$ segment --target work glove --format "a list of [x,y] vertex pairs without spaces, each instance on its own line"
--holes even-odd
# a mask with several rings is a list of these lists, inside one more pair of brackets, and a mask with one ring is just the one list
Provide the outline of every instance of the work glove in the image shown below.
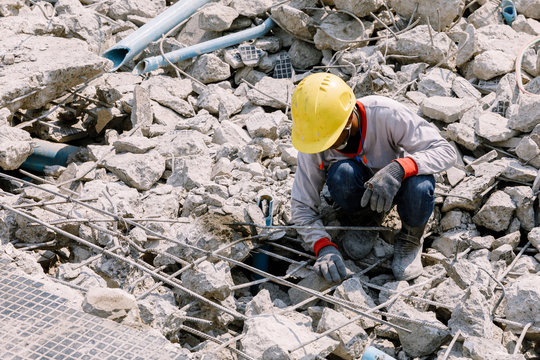
[[383,210],[386,212],[390,210],[393,200],[399,189],[404,176],[404,170],[398,162],[394,161],[389,164],[380,170],[370,179],[364,184],[365,190],[361,200],[361,206],[364,207],[369,203],[372,211],[382,212]]
[[342,256],[338,249],[331,245],[327,245],[320,250],[316,261],[314,265],[314,270],[322,276],[329,282],[337,282],[343,279],[346,275],[346,269],[344,261]]

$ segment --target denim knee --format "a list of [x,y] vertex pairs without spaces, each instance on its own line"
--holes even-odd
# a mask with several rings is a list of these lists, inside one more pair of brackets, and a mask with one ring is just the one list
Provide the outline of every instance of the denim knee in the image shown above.
[[397,195],[397,209],[402,221],[409,225],[414,227],[426,224],[434,209],[434,197],[435,181],[433,175],[415,175],[404,180],[400,189]]
[[354,211],[360,209],[360,201],[364,191],[364,171],[361,166],[357,161],[350,159],[346,159],[337,162],[331,166],[327,176],[326,182],[332,198],[342,209]]

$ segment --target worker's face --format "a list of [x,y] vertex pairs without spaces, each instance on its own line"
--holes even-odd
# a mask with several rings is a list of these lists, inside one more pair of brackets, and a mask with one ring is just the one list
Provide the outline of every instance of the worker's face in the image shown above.
[[346,146],[351,134],[351,130],[356,116],[354,110],[349,117],[348,121],[345,127],[340,135],[336,141],[330,148],[331,149],[336,149],[340,150],[346,147]]

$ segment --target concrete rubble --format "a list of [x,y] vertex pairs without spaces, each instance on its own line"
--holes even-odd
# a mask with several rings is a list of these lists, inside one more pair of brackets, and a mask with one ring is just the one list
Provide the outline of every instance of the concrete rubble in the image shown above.
[[[502,15],[499,2],[480,0],[379,0],[357,1],[331,0],[212,0],[166,38],[149,45],[140,56],[113,72],[103,52],[151,20],[176,1],[46,0],[5,0],[0,7],[0,162],[0,264],[44,281],[48,290],[67,298],[79,310],[145,331],[158,332],[176,346],[187,359],[360,359],[370,345],[399,360],[540,359],[540,204],[540,66],[538,48],[524,46],[540,35],[540,0],[514,0],[517,17],[510,26]],[[295,87],[308,73],[330,71],[347,81],[358,97],[376,94],[399,100],[432,124],[458,150],[457,165],[437,176],[435,210],[426,230],[422,277],[410,282],[396,282],[390,271],[392,236],[381,235],[367,258],[346,264],[351,276],[339,284],[329,284],[312,271],[312,252],[301,244],[291,223],[289,198],[296,170],[297,151],[291,145],[290,97]],[[140,76],[131,71],[142,58],[186,47],[258,25],[271,16],[276,24],[266,36],[206,54]],[[74,150],[61,161],[35,169],[38,143]],[[325,188],[320,209],[325,225],[342,225]],[[394,209],[386,216],[384,224],[398,230],[401,224]],[[268,256],[269,266],[254,273],[259,256]],[[263,229],[268,218],[285,229]],[[270,215],[262,200],[268,195],[273,201]],[[332,229],[332,237],[344,234]]]

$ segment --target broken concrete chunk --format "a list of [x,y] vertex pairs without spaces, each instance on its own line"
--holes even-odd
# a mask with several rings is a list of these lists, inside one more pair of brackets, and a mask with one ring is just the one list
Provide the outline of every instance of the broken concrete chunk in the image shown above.
[[272,114],[266,113],[256,113],[246,119],[246,127],[249,133],[252,138],[260,137],[264,137],[269,138],[275,140],[277,137],[277,123],[276,118]]
[[527,237],[528,239],[534,247],[540,251],[540,227],[534,227],[527,235]]
[[460,98],[466,99],[468,98],[481,99],[482,95],[479,90],[476,89],[470,82],[463,78],[458,75],[454,80],[452,84],[452,91]]
[[393,304],[389,310],[393,314],[406,318],[410,318],[419,321],[424,321],[437,326],[427,326],[401,319],[390,319],[390,322],[407,328],[411,332],[407,332],[397,329],[400,341],[405,352],[412,357],[418,357],[430,354],[437,350],[449,334],[448,330],[442,330],[446,328],[436,317],[435,312],[422,312],[399,300]]
[[131,323],[140,322],[138,307],[134,296],[120,289],[112,288],[90,287],[87,292],[82,306],[84,311],[91,314],[119,322],[129,322]]
[[234,284],[231,275],[229,265],[221,260],[215,264],[205,260],[194,266],[195,267],[182,273],[181,279],[183,284],[190,289],[201,295],[219,300],[225,300],[231,293],[231,288]]
[[523,360],[526,358],[521,354],[509,354],[502,344],[500,342],[493,339],[488,339],[481,337],[471,336],[466,338],[463,344],[463,354],[467,359],[482,360]]
[[108,156],[103,162],[103,166],[117,176],[127,184],[139,190],[148,190],[161,178],[165,169],[165,159],[156,151],[151,151],[144,154],[133,154],[127,153],[112,155]]
[[[351,302],[359,306],[363,306],[367,308],[371,308],[376,306],[372,298],[365,292],[359,279],[353,277],[344,281],[341,285],[338,286],[334,292],[334,296]],[[369,329],[375,326],[375,321],[366,317],[363,317],[356,323],[364,329]],[[356,313],[341,306],[336,306],[336,310],[342,313],[349,318],[357,316]],[[379,317],[379,315],[375,315],[373,316]]]
[[258,16],[264,15],[267,10],[273,5],[273,0],[231,0],[230,6],[237,11],[240,15],[250,17],[252,18]]
[[344,359],[357,359],[362,356],[368,344],[368,335],[361,327],[353,323],[343,326],[345,323],[349,322],[349,318],[338,312],[329,308],[325,307],[317,326],[317,332],[321,333],[340,326],[342,327],[328,335],[333,339],[339,341],[339,346],[334,350],[333,354]]
[[127,152],[137,154],[142,154],[154,148],[158,145],[156,141],[147,138],[142,136],[131,136],[129,137],[121,138],[113,143],[113,145],[117,153]]
[[293,89],[292,83],[287,79],[274,79],[270,77],[265,77],[255,84],[255,89],[250,89],[248,92],[248,98],[254,105],[267,106],[279,109],[286,109],[288,101],[288,96],[292,95]]
[[308,26],[312,21],[309,15],[300,10],[286,4],[280,5],[271,9],[272,15],[285,29],[289,31],[300,39],[306,39],[310,40],[313,38],[313,34],[310,33]]
[[531,132],[538,123],[538,119],[540,118],[540,101],[539,97],[534,95],[521,94],[519,103],[509,107],[507,116],[510,120],[508,126],[512,129],[524,132]]
[[[401,34],[397,40],[391,38],[382,46],[389,54],[413,56],[417,57],[419,61],[425,62],[431,65],[436,65],[441,62],[443,67],[451,68],[455,68],[456,56],[448,56],[446,55],[456,53],[457,47],[451,39],[444,33],[436,33],[432,35],[433,41],[432,43],[430,35],[427,25],[419,25],[410,30]],[[394,2],[399,3],[399,1]]]
[[239,126],[232,122],[227,120],[221,122],[219,127],[215,129],[214,135],[212,140],[214,143],[222,145],[222,144],[229,143],[240,145],[246,144],[251,141],[251,138],[247,132]]
[[429,69],[425,74],[419,74],[420,81],[418,83],[418,91],[423,93],[429,97],[436,96],[450,97],[452,94],[452,90],[453,84],[457,76],[455,73],[447,69],[439,68]]
[[433,1],[422,0],[418,2],[410,1],[390,0],[389,5],[399,14],[408,19],[415,13],[425,24],[428,17],[432,27],[437,31],[442,31],[452,23],[456,17],[461,14],[464,5],[463,1],[455,0],[448,1],[440,0]]
[[474,76],[482,80],[489,80],[497,76],[505,74],[513,70],[515,61],[515,56],[502,51],[494,50],[488,50],[476,56],[473,61],[472,69]]
[[[72,38],[68,39],[49,36],[36,36],[19,35],[5,38],[0,43],[0,53],[10,52],[21,44],[23,45],[16,51],[20,52],[19,61],[11,65],[0,67],[0,76],[2,80],[0,87],[0,107],[6,107],[13,112],[18,109],[39,109],[66,92],[69,89],[84,82],[84,81],[109,70],[112,66],[112,62],[89,51],[87,44],[81,40]],[[21,97],[16,101],[12,100]]]
[[199,156],[197,157],[187,157],[179,159],[175,162],[174,167],[175,171],[173,173],[167,180],[167,184],[174,186],[179,186],[184,187],[187,191],[204,185],[210,182],[213,164],[212,159],[205,156]]
[[489,303],[476,286],[471,285],[467,290],[452,312],[451,318],[448,322],[448,325],[454,335],[459,329],[464,336],[476,336],[483,337],[488,339],[493,337],[493,324],[491,318],[491,307]]
[[231,75],[230,66],[214,54],[202,54],[196,59],[189,72],[193,77],[197,79],[206,84],[211,83],[222,81],[228,79]]
[[509,195],[516,206],[516,216],[520,221],[522,229],[523,228],[530,231],[534,227],[535,223],[534,214],[533,204],[536,198],[531,188],[527,186],[517,186],[513,187],[506,187],[503,191]]
[[425,99],[421,105],[421,110],[423,114],[433,119],[442,121],[446,123],[452,123],[458,120],[469,108],[473,106],[473,103],[468,100],[464,99],[441,96],[433,96]]
[[495,231],[502,231],[507,229],[512,219],[516,207],[509,195],[502,191],[495,191],[489,198],[479,211],[472,217],[475,224],[482,226]]
[[231,7],[223,5],[219,3],[213,3],[208,6],[202,8],[199,18],[199,24],[201,29],[218,32],[228,30],[231,26],[233,22],[239,15],[238,11]]
[[470,150],[474,150],[482,144],[476,133],[473,127],[464,124],[459,122],[455,122],[447,125],[447,129],[448,139],[452,140]]
[[311,44],[301,40],[295,39],[289,49],[288,53],[287,53],[290,58],[290,62],[295,69],[307,69],[318,64],[321,60],[322,56],[322,52]]
[[359,21],[346,14],[340,13],[331,13],[324,18],[314,37],[315,46],[320,50],[331,49],[336,51],[346,49],[354,43],[356,47],[364,45],[367,45],[367,41],[361,41],[370,37],[374,29],[374,25],[372,22],[360,20],[362,24]]
[[253,358],[262,360],[281,359],[309,360],[314,359],[318,356],[324,357],[331,353],[338,346],[338,342],[327,336],[315,341],[308,345],[291,353],[289,351],[313,339],[318,335],[311,330],[311,319],[307,316],[304,322],[294,321],[283,315],[261,315],[248,318],[244,323],[244,335],[240,341],[242,346],[242,350]]
[[[538,306],[536,306],[540,300],[540,277],[537,275],[528,274],[518,278],[507,287],[506,288],[506,305],[504,309],[506,319],[520,323],[524,325],[530,322],[533,322],[533,326],[538,326],[540,319],[540,310]],[[516,333],[520,333],[521,329],[509,325],[510,330]]]
[[508,119],[496,113],[488,111],[481,114],[478,118],[476,123],[475,130],[476,134],[492,142],[503,141],[507,140],[517,135],[518,133],[517,131],[513,130],[508,127]]
[[0,167],[5,170],[14,170],[19,168],[33,152],[33,146],[32,139],[29,133],[21,129],[14,128],[8,125],[0,126]]
[[245,104],[245,100],[235,95],[230,91],[214,84],[211,84],[202,91],[197,100],[197,106],[198,108],[207,110],[210,114],[219,115],[219,120],[224,120],[239,112]]

